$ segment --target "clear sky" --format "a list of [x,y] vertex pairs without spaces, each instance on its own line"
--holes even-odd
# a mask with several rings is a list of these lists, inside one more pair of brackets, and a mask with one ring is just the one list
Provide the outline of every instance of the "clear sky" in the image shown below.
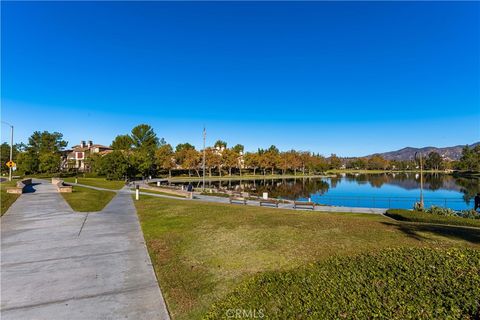
[[[141,2],[2,2],[1,41],[1,120],[15,124],[16,142],[25,141],[34,130],[61,131],[72,146],[85,139],[108,145],[116,135],[129,132],[134,125],[144,123],[152,125],[159,136],[174,145],[187,141],[201,147],[203,125],[207,126],[207,145],[220,138],[230,144],[243,143],[248,151],[274,144],[283,150],[292,148],[342,156],[361,155],[397,149],[407,146],[446,146],[471,143],[480,140],[480,66],[479,59],[480,2],[277,2]],[[8,140],[8,126],[2,125],[2,141]]]

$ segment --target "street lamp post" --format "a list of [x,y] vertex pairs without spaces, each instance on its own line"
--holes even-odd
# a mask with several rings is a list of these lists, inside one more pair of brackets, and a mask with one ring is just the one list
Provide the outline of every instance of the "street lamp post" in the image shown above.
[[204,126],[203,135],[203,192],[205,189],[205,164],[206,152],[205,148],[206,134],[206,130]]
[[[422,154],[420,151],[419,155],[420,169],[420,208],[422,209],[424,208],[424,204],[423,187],[423,161]],[[418,154],[415,154],[415,158],[416,156]]]
[[[11,163],[12,162],[13,156],[13,138],[14,126],[4,121],[1,122],[9,126],[10,126],[10,146],[10,155],[9,159]],[[12,167],[9,167],[9,181],[12,181]]]

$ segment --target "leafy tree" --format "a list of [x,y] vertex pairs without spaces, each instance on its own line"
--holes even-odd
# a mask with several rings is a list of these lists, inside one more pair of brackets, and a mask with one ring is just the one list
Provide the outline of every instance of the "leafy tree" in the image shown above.
[[111,147],[115,150],[131,150],[132,148],[133,142],[132,138],[128,135],[117,135],[113,141],[111,145]]
[[61,158],[59,154],[58,153],[50,152],[41,152],[39,158],[39,171],[43,173],[54,173],[59,171],[60,167]]
[[367,168],[373,170],[385,170],[388,168],[389,164],[388,160],[385,160],[382,156],[378,155],[373,155],[372,157],[368,159],[368,161]]
[[196,171],[197,175],[200,176],[199,170],[199,166],[201,162],[200,158],[201,160],[200,154],[197,150],[193,149],[188,149],[184,150],[184,156],[182,166],[184,169],[188,169],[189,177],[192,169]]
[[443,167],[443,160],[441,156],[436,152],[433,152],[433,151],[429,153],[427,158],[425,162],[427,168],[434,170],[438,170]]
[[238,154],[243,154],[244,150],[244,146],[240,144],[235,145],[232,149],[232,150]]
[[133,128],[131,132],[131,138],[133,143],[133,147],[137,149],[143,149],[152,150],[156,149],[159,143],[159,139],[151,126],[146,124],[140,124]]
[[214,145],[215,148],[224,149],[227,147],[227,143],[226,142],[221,140],[217,140]]
[[249,152],[244,155],[244,162],[246,167],[249,168],[253,169],[253,173],[255,176],[256,172],[256,171],[259,167],[260,166],[259,155],[258,153],[253,153]]
[[335,154],[331,154],[329,161],[330,165],[330,169],[339,169],[341,167],[342,163],[341,159]]
[[28,175],[28,174],[37,173],[39,170],[39,158],[38,156],[35,152],[31,151],[24,151],[26,152],[19,153],[17,157],[17,169],[22,172]]
[[239,162],[239,153],[232,149],[224,149],[222,153],[222,164],[228,169],[230,177],[232,173],[232,168],[234,168],[238,166]]
[[209,171],[209,175],[211,178],[212,174],[212,169],[218,166],[221,166],[221,158],[220,154],[217,153],[215,149],[211,148],[206,148],[205,153],[205,164]]
[[107,179],[114,180],[120,180],[124,179],[131,174],[131,166],[123,151],[116,150],[110,153],[109,153],[102,157],[99,167],[99,173],[106,176]]
[[478,145],[473,148],[469,148],[468,146],[465,146],[462,151],[462,155],[459,161],[458,166],[460,169],[465,170],[471,171],[480,172],[480,145]]
[[59,152],[63,150],[67,146],[68,142],[63,140],[63,134],[56,132],[51,133],[47,131],[39,132],[41,131],[35,131],[29,138],[28,142],[27,149],[38,154],[44,152]]
[[[7,172],[9,172],[9,168],[5,165],[10,159],[10,144],[9,144],[5,142],[1,144],[0,149],[0,170],[2,173]],[[20,146],[16,144],[14,144],[12,150],[12,157],[13,161],[16,161]]]
[[175,162],[173,149],[171,145],[169,144],[164,144],[157,149],[155,154],[156,164],[158,167],[164,170],[168,170],[169,174],[169,177],[171,177],[171,171],[175,166]]
[[51,133],[47,131],[39,132],[41,131],[35,131],[29,138],[28,143],[23,153],[19,154],[17,160],[19,169],[28,174],[39,172],[57,172],[60,168],[60,152],[69,144],[63,140],[63,134],[56,132]]
[[176,146],[175,153],[175,159],[176,163],[180,165],[183,168],[185,168],[184,162],[188,152],[190,152],[187,150],[195,150],[195,147],[192,145],[188,143],[182,143],[184,144],[179,144]]

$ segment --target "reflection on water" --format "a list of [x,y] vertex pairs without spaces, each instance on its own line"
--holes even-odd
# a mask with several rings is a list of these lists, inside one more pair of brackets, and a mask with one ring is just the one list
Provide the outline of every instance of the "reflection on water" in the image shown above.
[[[268,192],[270,197],[294,200],[311,198],[316,203],[342,206],[411,208],[414,202],[419,200],[420,192],[420,175],[413,173],[387,173],[383,174],[344,174],[327,178],[266,179],[258,180],[241,180],[209,181],[205,182],[209,188],[243,191],[260,196],[264,192]],[[426,206],[436,205],[458,209],[465,209],[473,207],[473,198],[477,192],[480,192],[480,178],[456,178],[450,175],[440,174],[424,174],[424,196]],[[201,187],[201,182],[196,181],[193,186]]]

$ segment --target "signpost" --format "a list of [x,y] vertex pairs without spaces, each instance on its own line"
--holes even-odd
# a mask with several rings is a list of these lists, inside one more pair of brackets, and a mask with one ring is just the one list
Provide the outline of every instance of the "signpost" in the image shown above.
[[16,164],[12,161],[13,155],[13,132],[14,128],[13,125],[10,124],[4,121],[1,122],[9,126],[10,126],[11,130],[10,145],[10,157],[8,163],[7,161],[7,165],[9,168],[9,181],[12,181],[12,168],[16,166]]

